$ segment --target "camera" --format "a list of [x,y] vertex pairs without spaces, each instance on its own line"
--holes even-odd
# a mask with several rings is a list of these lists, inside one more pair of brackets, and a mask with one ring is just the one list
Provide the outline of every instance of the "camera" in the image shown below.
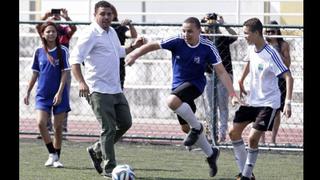
[[217,16],[219,16],[215,13],[207,13],[205,17],[201,19],[201,23],[206,23],[211,20],[217,20]]
[[208,20],[217,20],[217,16],[219,16],[215,13],[209,13],[206,15]]
[[51,14],[54,15],[60,15],[61,13],[61,9],[51,9]]

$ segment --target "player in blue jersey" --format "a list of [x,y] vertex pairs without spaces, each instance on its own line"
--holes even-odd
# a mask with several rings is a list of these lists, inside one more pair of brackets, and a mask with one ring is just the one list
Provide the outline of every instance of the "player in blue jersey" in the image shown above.
[[[37,110],[37,122],[40,133],[47,148],[49,153],[49,157],[44,166],[63,167],[62,163],[60,161],[59,162],[62,142],[62,124],[66,113],[70,111],[69,98],[66,85],[67,71],[70,71],[70,66],[68,62],[68,49],[64,46],[60,45],[57,33],[57,25],[51,22],[47,22],[41,25],[41,34],[40,34],[43,45],[41,48],[37,48],[34,54],[32,67],[33,73],[27,88],[27,93],[24,99],[24,104],[29,105],[29,97],[35,83],[38,79],[38,84],[35,97],[36,101],[35,105]],[[46,126],[48,118],[52,111],[54,118],[54,139],[53,143]]]
[[198,19],[194,17],[189,17],[184,22],[182,26],[182,34],[163,40],[160,42],[151,42],[144,45],[127,55],[125,60],[127,65],[132,65],[137,58],[151,51],[162,49],[166,49],[172,52],[172,57],[173,78],[172,87],[172,91],[167,100],[168,107],[176,113],[183,132],[188,133],[184,141],[184,146],[190,146],[196,143],[204,152],[206,154],[208,163],[210,168],[209,175],[212,177],[216,175],[217,171],[217,167],[216,162],[219,155],[219,149],[215,146],[211,146],[206,138],[203,129],[203,125],[198,120],[195,115],[196,107],[194,100],[203,93],[206,83],[206,79],[204,73],[207,64],[212,64],[224,85],[227,87],[228,92],[232,98],[232,103],[234,104],[239,100],[234,90],[230,77],[222,65],[220,56],[216,48],[211,41],[200,36],[201,30],[200,23]]
[[[237,179],[246,180],[254,179],[252,173],[258,154],[258,145],[261,135],[271,126],[278,108],[280,107],[280,98],[281,94],[278,85],[278,77],[282,76],[286,81],[286,88],[287,92],[285,100],[284,113],[287,117],[291,117],[291,105],[293,81],[290,71],[285,65],[276,49],[266,43],[262,33],[263,26],[259,19],[255,18],[251,18],[244,22],[243,29],[247,41],[249,45],[247,55],[245,59],[248,62],[239,81],[240,91],[240,97],[245,90],[243,84],[245,78],[249,73],[250,79],[250,92],[247,97],[246,105],[242,105],[236,112],[233,122],[233,126],[230,130],[229,135],[232,142],[236,162],[240,172]],[[244,142],[242,138],[242,131],[253,122],[253,124],[249,134],[248,150],[246,151]]]

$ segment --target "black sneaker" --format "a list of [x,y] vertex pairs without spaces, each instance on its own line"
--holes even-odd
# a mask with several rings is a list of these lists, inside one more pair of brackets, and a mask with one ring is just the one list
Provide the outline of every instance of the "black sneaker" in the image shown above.
[[184,143],[185,146],[190,146],[194,145],[194,143],[198,140],[199,136],[202,132],[203,130],[203,126],[200,122],[200,130],[199,130],[192,128],[189,132],[183,143]]
[[103,173],[101,174],[104,178],[108,179],[112,179],[112,173]]
[[236,180],[241,180],[242,174],[240,173],[234,177],[236,177]]
[[[242,176],[242,173],[238,173],[240,174],[236,175],[236,180],[241,180]],[[252,175],[250,179],[251,180],[255,180],[255,177],[253,173],[252,174]],[[245,176],[245,178],[246,178],[246,177]]]
[[250,178],[243,176],[242,176],[240,180],[252,180]]
[[220,152],[219,148],[215,147],[213,147],[212,150],[213,150],[213,154],[209,157],[208,156],[207,161],[208,163],[210,168],[209,172],[209,176],[212,177],[214,177],[216,174],[218,170],[217,165],[217,160],[219,156]]
[[92,147],[88,147],[87,150],[90,156],[92,163],[92,164],[98,173],[100,174],[104,171],[103,170],[101,166],[102,159],[97,157],[97,155],[94,151]]

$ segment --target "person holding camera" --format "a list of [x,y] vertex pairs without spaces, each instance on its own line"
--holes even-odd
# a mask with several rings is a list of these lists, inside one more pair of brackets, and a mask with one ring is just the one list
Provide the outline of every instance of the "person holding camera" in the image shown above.
[[[217,90],[217,106],[219,110],[220,123],[219,130],[219,136],[218,143],[225,142],[228,129],[229,110],[228,106],[228,102],[229,95],[226,87],[222,84],[221,80],[217,78],[216,86]],[[222,60],[223,65],[231,79],[233,80],[233,71],[230,50],[230,45],[237,40],[237,36],[209,36],[208,38],[213,41],[217,48],[219,53]],[[203,23],[207,23],[208,25],[205,29],[205,34],[222,34],[221,30],[219,29],[219,25],[223,25],[225,23],[223,17],[215,13],[209,13],[200,21]],[[205,72],[206,77],[208,83],[206,89],[206,96],[209,102],[208,101],[210,112],[213,112],[213,104],[214,106],[213,97],[214,77],[212,69],[212,65],[208,65]],[[228,33],[232,35],[238,35],[231,27],[226,26],[225,28]],[[211,138],[215,138],[213,134],[211,134]],[[213,117],[213,114],[209,116],[209,117]],[[213,133],[213,131],[210,132]]]
[[[57,29],[58,33],[59,43],[69,49],[69,43],[74,33],[76,32],[77,28],[75,25],[68,24],[68,25],[57,24]],[[69,17],[67,9],[63,8],[59,9],[51,9],[51,11],[46,12],[44,16],[40,20],[47,21],[61,21],[61,17],[62,18],[66,21],[71,21],[71,18]],[[68,94],[70,94],[71,78],[71,74],[69,70],[67,73],[67,81],[66,83]],[[67,124],[68,114],[67,112],[63,122],[63,132],[66,133],[68,132]],[[48,118],[47,124],[48,130],[52,132],[52,126],[51,115],[49,115],[49,120]],[[42,23],[36,25],[37,32],[41,35],[41,27]],[[41,139],[40,135],[36,138]]]

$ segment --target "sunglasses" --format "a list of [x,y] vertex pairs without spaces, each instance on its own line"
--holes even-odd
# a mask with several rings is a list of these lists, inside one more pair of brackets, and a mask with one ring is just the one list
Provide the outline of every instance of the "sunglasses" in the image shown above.
[[277,32],[274,30],[267,30],[266,33],[275,34]]

